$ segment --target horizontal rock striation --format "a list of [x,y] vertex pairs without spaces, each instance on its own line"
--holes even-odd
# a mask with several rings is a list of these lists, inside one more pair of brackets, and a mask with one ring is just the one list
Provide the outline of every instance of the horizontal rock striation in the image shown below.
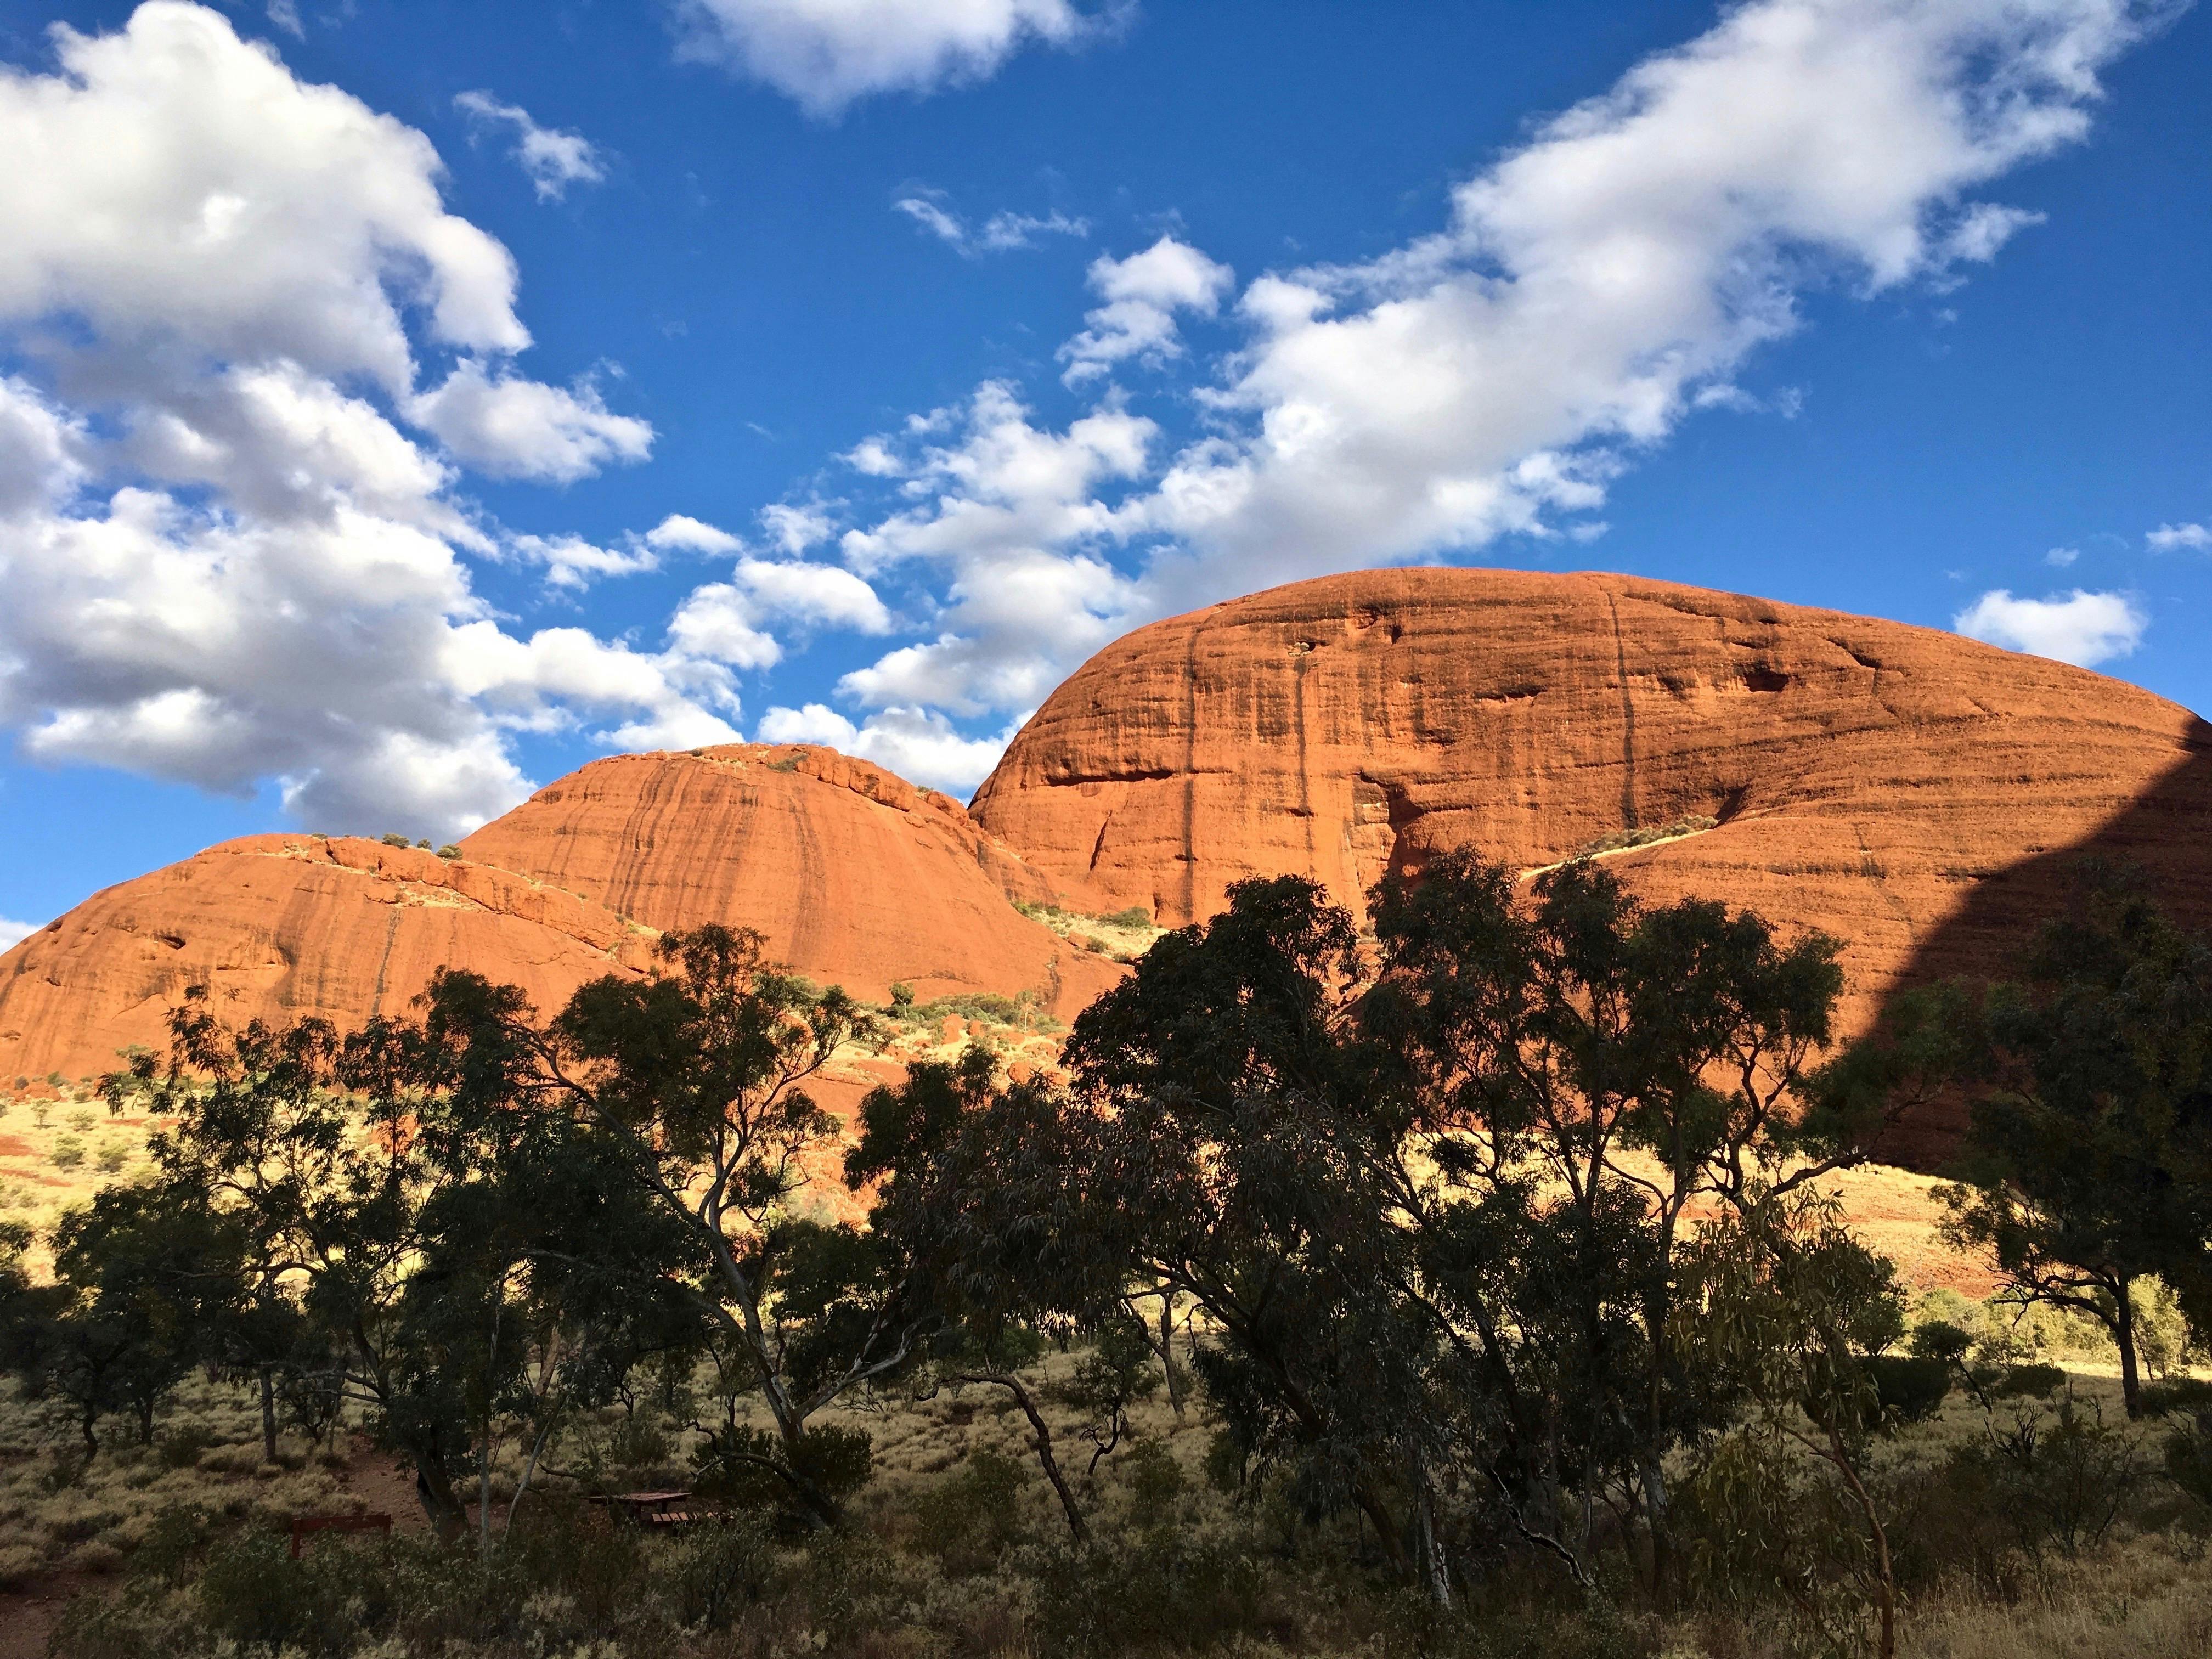
[[117,1069],[121,1051],[134,1045],[165,1048],[169,1014],[192,984],[208,986],[215,1011],[231,1024],[321,1017],[349,1030],[378,1013],[402,1014],[441,966],[520,984],[542,1010],[557,1007],[577,986],[606,973],[641,972],[650,962],[652,933],[589,900],[504,870],[359,839],[268,834],[222,843],[182,862],[101,891],[0,957],[0,1089],[56,1073],[76,1080]]
[[880,1001],[894,981],[912,983],[921,1000],[961,993],[1039,993],[1046,1009],[1066,1018],[1123,971],[1100,955],[1079,950],[1017,911],[1012,901],[1050,902],[1060,889],[988,836],[957,803],[862,761],[814,746],[731,745],[690,751],[623,756],[594,762],[546,788],[461,843],[467,857],[532,873],[656,928],[686,928],[710,920],[750,926],[764,933],[770,955],[805,975]]

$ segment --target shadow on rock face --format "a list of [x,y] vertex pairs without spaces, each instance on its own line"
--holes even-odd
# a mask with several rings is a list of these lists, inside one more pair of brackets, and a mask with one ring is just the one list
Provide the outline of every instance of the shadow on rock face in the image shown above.
[[[1931,931],[1899,975],[1901,988],[1954,977],[1991,982],[2014,975],[2040,925],[2067,908],[2077,890],[2083,866],[2094,860],[2133,866],[2143,873],[2153,896],[2179,924],[2198,932],[2212,931],[2212,722],[2197,720],[2182,743],[2187,756],[2128,806],[2085,837],[1990,873],[1976,884],[1957,909]],[[1885,1137],[1878,1150],[1882,1160],[1939,1172],[1952,1158],[1965,1127],[1966,1103],[1961,1099],[1940,1103]]]

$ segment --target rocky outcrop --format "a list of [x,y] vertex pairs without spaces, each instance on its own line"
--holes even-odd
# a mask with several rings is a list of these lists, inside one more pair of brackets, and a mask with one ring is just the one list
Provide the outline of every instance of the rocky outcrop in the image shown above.
[[976,818],[1045,875],[1179,922],[1212,913],[1229,884],[1249,874],[1306,873],[1351,904],[1387,869],[1414,868],[1440,848],[1469,844],[1525,871],[1639,833],[1674,837],[1607,856],[1642,892],[1714,896],[1844,940],[1854,1025],[1901,979],[1999,970],[2057,896],[2067,854],[2089,849],[2143,864],[2174,906],[2200,923],[2212,921],[2212,727],[2186,710],[2118,681],[1935,630],[1620,576],[1425,569],[1362,573],[1297,584],[1149,626],[1108,647],[1048,699],[974,800]]
[[1043,1011],[1066,1018],[1127,970],[1102,954],[1070,943],[1016,909],[1014,900],[1050,902],[1059,890],[983,832],[957,802],[826,749],[732,746],[697,751],[617,757],[585,766],[466,840],[458,859],[357,839],[270,835],[228,843],[97,895],[0,958],[0,1091],[20,1077],[92,1078],[114,1067],[120,1048],[164,1042],[168,1015],[190,984],[206,984],[227,1019],[324,1017],[345,1028],[404,1008],[442,965],[516,983],[549,1012],[592,975],[647,969],[659,932],[714,921],[759,929],[773,960],[878,1002],[902,980],[924,1001],[949,994],[1034,994]]
[[234,841],[97,894],[0,957],[0,1089],[58,1073],[70,1079],[93,1079],[118,1066],[119,1052],[131,1046],[166,1047],[168,1017],[191,984],[208,986],[216,1011],[232,1024],[322,1017],[349,1029],[379,1013],[403,1013],[439,968],[465,969],[520,985],[542,1010],[556,1009],[576,987],[599,975],[642,970],[650,960],[652,933],[587,899],[506,871],[360,839],[270,835]]
[[957,802],[836,751],[809,746],[732,745],[684,752],[621,756],[592,763],[550,786],[460,844],[468,858],[526,872],[656,928],[684,928],[710,921],[749,926],[764,933],[770,955],[805,975],[880,1001],[895,981],[912,983],[921,1000],[963,992],[1039,993],[1047,1009],[1066,1018],[1123,971],[1102,956],[1077,948],[1015,910],[1012,900],[1052,901],[1058,885],[1024,865],[981,830]]

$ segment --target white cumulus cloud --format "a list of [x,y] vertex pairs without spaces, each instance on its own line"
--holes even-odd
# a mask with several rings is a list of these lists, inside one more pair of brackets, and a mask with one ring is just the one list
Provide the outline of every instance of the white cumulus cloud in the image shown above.
[[1086,38],[1113,14],[1088,14],[1066,0],[681,0],[682,49],[688,57],[722,64],[785,93],[815,116],[832,117],[863,96],[893,91],[927,94],[945,86],[988,78],[1024,44],[1069,46]]
[[673,648],[689,657],[750,669],[770,667],[783,658],[783,644],[768,628],[775,621],[789,622],[802,627],[841,629],[872,635],[890,633],[894,624],[890,613],[863,577],[835,567],[800,562],[747,558],[738,562],[731,580],[699,586],[686,598],[672,619],[668,631]]
[[1157,364],[1182,354],[1175,316],[1182,310],[1212,316],[1234,283],[1233,270],[1170,236],[1164,236],[1151,247],[1119,261],[1104,256],[1093,263],[1088,273],[1089,285],[1104,303],[1085,315],[1086,330],[1063,345],[1058,355],[1069,364],[1063,378],[1071,385],[1106,374],[1114,365],[1133,356]]
[[570,482],[594,474],[610,462],[638,462],[648,457],[654,434],[649,422],[608,411],[596,389],[586,384],[573,391],[489,370],[473,358],[459,364],[441,385],[413,398],[407,408],[410,421],[441,439],[458,459],[492,477]]
[[984,780],[1022,722],[1017,718],[994,736],[976,739],[962,736],[944,714],[930,710],[894,708],[880,711],[857,724],[822,703],[810,702],[800,708],[775,707],[764,713],[756,732],[756,742],[819,744],[868,759],[905,778],[965,798]]
[[1115,533],[1115,511],[1097,496],[1101,485],[1135,478],[1146,470],[1158,429],[1151,421],[1116,407],[1098,410],[1057,434],[1036,427],[1011,386],[989,383],[964,408],[940,412],[902,436],[879,440],[874,453],[910,485],[919,504],[840,538],[845,562],[866,575],[919,562],[945,581],[936,640],[901,647],[840,682],[842,693],[869,705],[932,705],[963,715],[1035,707],[1070,666],[1118,633],[1139,603],[1135,585],[1106,558],[1103,545]]
[[596,146],[578,133],[541,127],[522,107],[500,100],[486,91],[472,90],[458,94],[454,103],[480,130],[504,128],[514,137],[514,158],[532,183],[540,201],[561,201],[572,184],[604,182],[605,175],[604,158]]
[[738,538],[711,525],[688,515],[671,514],[644,536],[647,544],[655,549],[670,549],[700,554],[733,554],[744,545]]
[[[11,364],[0,389],[0,723],[34,759],[98,764],[240,794],[275,781],[292,811],[314,826],[449,835],[480,823],[528,791],[511,745],[519,732],[578,731],[611,742],[731,737],[739,705],[729,665],[687,654],[673,636],[657,652],[566,629],[508,631],[474,590],[471,559],[509,557],[542,564],[556,586],[647,567],[654,550],[506,532],[456,493],[465,465],[494,476],[565,480],[647,453],[650,426],[607,410],[595,391],[542,386],[514,367],[532,341],[516,311],[517,269],[501,244],[443,206],[439,156],[425,136],[339,90],[298,80],[269,46],[243,41],[220,12],[181,0],[149,0],[111,33],[53,28],[54,71],[0,68],[0,347]],[[441,385],[417,390],[424,353],[461,359]]]
[[21,378],[0,376],[0,522],[45,509],[68,493],[83,471],[76,457],[84,441],[78,424]]
[[27,923],[0,917],[0,952],[4,952],[40,930],[43,924]]
[[829,539],[836,527],[829,512],[818,505],[802,505],[786,502],[773,504],[760,512],[760,520],[772,540],[784,553],[795,556]]
[[580,591],[599,579],[647,573],[660,568],[656,549],[640,542],[619,548],[602,547],[571,533],[546,537],[519,533],[506,538],[504,551],[521,562],[544,567],[550,587]]
[[2165,524],[2148,533],[2146,540],[2148,546],[2155,551],[2192,550],[2212,550],[2212,526],[2197,523]]
[[841,628],[873,635],[886,633],[893,627],[891,616],[869,583],[850,571],[831,566],[799,562],[746,559],[737,566],[736,580],[769,612],[820,626]]
[[100,338],[133,345],[167,333],[224,361],[289,360],[314,373],[367,375],[396,393],[412,385],[413,359],[400,307],[421,307],[434,341],[481,353],[519,353],[531,339],[514,310],[518,274],[509,252],[487,233],[446,211],[438,191],[439,159],[426,137],[336,88],[298,82],[268,48],[242,42],[220,13],[179,0],[148,0],[118,33],[91,37],[58,24],[52,33],[60,73],[0,75],[0,317],[24,319],[68,312]]
[[1990,643],[2087,667],[2131,653],[2137,647],[2150,620],[2130,595],[2075,589],[2064,596],[2037,599],[2016,597],[2008,590],[2000,589],[1984,593],[1973,605],[1954,617],[1953,626],[1957,632]]

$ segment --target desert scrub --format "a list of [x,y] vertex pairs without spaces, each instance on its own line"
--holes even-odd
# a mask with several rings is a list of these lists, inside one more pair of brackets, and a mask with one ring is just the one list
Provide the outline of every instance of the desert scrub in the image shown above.
[[[56,1659],[167,1659],[285,1650],[303,1659],[726,1659],[731,1654],[819,1654],[825,1659],[932,1659],[939,1655],[1143,1659],[1190,1654],[1386,1659],[1413,1653],[1468,1659],[1795,1659],[1852,1650],[1820,1645],[1838,1631],[1782,1599],[1699,1601],[1662,1619],[1641,1606],[1631,1576],[1609,1571],[1595,1603],[1526,1554],[1495,1558],[1445,1615],[1386,1585],[1371,1536],[1353,1516],[1315,1516],[1291,1484],[1271,1476],[1239,1494],[1214,1489],[1198,1473],[1214,1431],[1195,1410],[1182,1426],[1158,1396],[1131,1406],[1131,1435],[1078,1486],[1099,1541],[1079,1550],[1044,1494],[1018,1412],[1000,1409],[996,1390],[918,1399],[889,1391],[832,1419],[872,1435],[878,1461],[846,1534],[793,1538],[746,1518],[671,1536],[614,1525],[570,1483],[551,1482],[485,1559],[472,1540],[442,1547],[404,1516],[397,1538],[323,1538],[290,1563],[280,1529],[284,1515],[345,1504],[314,1461],[261,1475],[228,1472],[227,1449],[249,1449],[256,1427],[250,1397],[196,1379],[155,1449],[102,1455],[52,1492],[23,1483],[44,1519],[88,1535],[26,1568],[18,1529],[0,1531],[0,1569],[35,1577],[103,1540],[120,1559],[70,1612]],[[2011,1527],[2020,1493],[1947,1481],[1953,1459],[1988,1437],[1980,1414],[1954,1398],[1937,1418],[1909,1427],[1881,1472],[1911,1570],[1901,1652],[1929,1659],[2196,1658],[2212,1596],[2212,1565],[2192,1534],[2153,1530],[2159,1468],[2136,1471],[2141,1507],[2124,1506],[2098,1540],[2084,1528],[2073,1553],[2046,1541],[2039,1574]],[[596,1441],[682,1459],[687,1429],[641,1392],[631,1410],[593,1414]],[[1048,1351],[1024,1375],[1047,1400],[1082,1359]],[[0,1513],[15,1514],[14,1480],[44,1464],[10,1457]],[[1905,1503],[1915,1480],[1952,1493],[1948,1508]],[[195,1428],[216,1438],[189,1468],[172,1468]],[[1054,1435],[1079,1444],[1075,1415],[1052,1406]],[[2073,1377],[2084,1398],[2112,1400],[2110,1380]],[[2062,1401],[2027,1401],[2050,1437]],[[1984,1573],[1972,1558],[1984,1547],[2014,1565]],[[598,1473],[616,1480],[650,1472],[607,1464]]]
[[950,1576],[965,1577],[988,1571],[1030,1530],[1022,1494],[1030,1480],[1030,1470],[1006,1453],[985,1445],[972,1451],[958,1467],[919,1496],[914,1505],[915,1541],[935,1556]]
[[53,1405],[25,1399],[13,1382],[0,1388],[0,1556],[18,1581],[65,1568],[110,1572],[134,1553],[161,1514],[181,1508],[196,1509],[229,1524],[276,1524],[289,1516],[355,1509],[333,1469],[312,1456],[309,1443],[292,1433],[280,1437],[280,1464],[263,1466],[258,1402],[248,1390],[195,1374],[178,1391],[150,1446],[112,1443],[88,1459]]
[[1138,905],[1101,915],[1071,911],[1054,905],[1014,901],[1016,909],[1082,949],[1096,951],[1119,962],[1130,963],[1140,957],[1164,932],[1148,909]]

